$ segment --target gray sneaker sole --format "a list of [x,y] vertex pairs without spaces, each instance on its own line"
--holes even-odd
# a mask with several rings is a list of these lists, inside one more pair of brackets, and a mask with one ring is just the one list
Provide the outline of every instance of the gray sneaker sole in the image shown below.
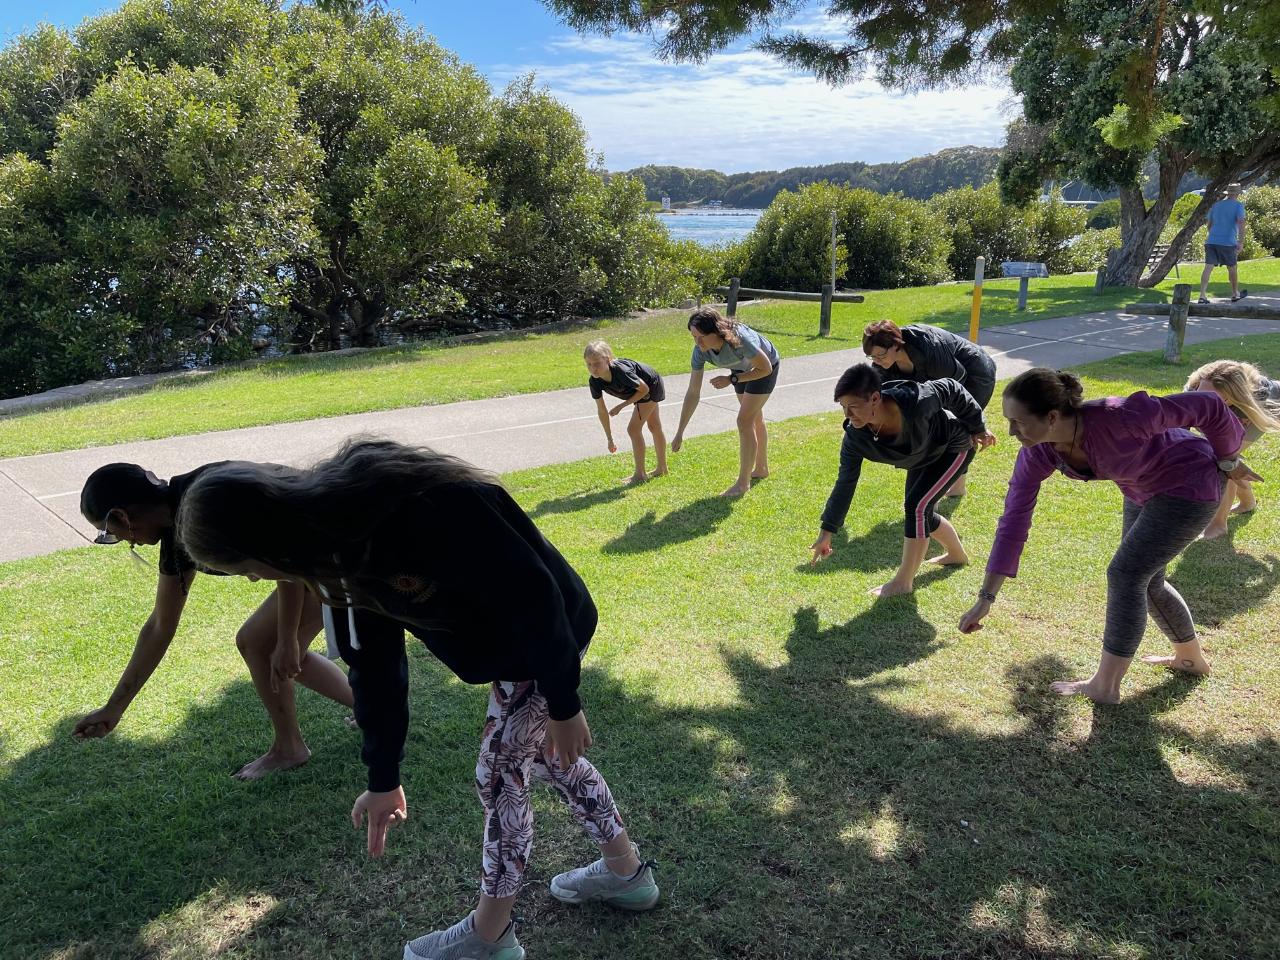
[[[526,953],[522,946],[518,946],[513,948],[515,952],[509,952],[504,958],[504,960],[525,960]],[[412,951],[408,943],[404,948],[403,960],[423,960],[422,956]],[[468,957],[458,958],[458,960],[488,960],[478,955],[473,958]]]
[[612,899],[600,897],[590,898],[579,898],[575,892],[557,886],[553,881],[548,888],[551,895],[562,902],[576,905],[591,902],[600,902],[619,909],[637,912],[642,912],[652,909],[657,903],[660,897],[660,891],[656,886],[652,888],[651,896],[628,901],[621,897]]

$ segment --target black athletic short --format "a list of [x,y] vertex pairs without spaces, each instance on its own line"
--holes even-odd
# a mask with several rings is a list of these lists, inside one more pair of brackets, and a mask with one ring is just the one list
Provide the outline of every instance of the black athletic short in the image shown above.
[[767,377],[742,383],[733,383],[734,391],[739,394],[764,395],[771,394],[776,386],[781,362],[774,364],[771,373]]

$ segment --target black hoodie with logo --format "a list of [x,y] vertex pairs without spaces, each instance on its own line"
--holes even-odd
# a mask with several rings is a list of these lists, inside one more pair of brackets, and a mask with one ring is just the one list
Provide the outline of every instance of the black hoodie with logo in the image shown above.
[[982,410],[961,384],[952,378],[920,383],[901,381],[885,382],[880,394],[894,401],[901,411],[903,427],[897,437],[877,439],[870,427],[857,428],[845,419],[838,476],[821,517],[821,529],[833,533],[843,524],[854,495],[864,459],[887,464],[909,471],[922,467],[948,455],[953,456],[971,448],[973,435],[986,432]]

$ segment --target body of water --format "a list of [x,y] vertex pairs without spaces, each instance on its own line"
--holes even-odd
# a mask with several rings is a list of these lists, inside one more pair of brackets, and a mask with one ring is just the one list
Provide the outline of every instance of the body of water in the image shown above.
[[710,246],[733,242],[746,238],[764,211],[759,209],[734,209],[721,210],[679,211],[661,214],[660,218],[673,238],[677,240],[690,239],[702,245]]

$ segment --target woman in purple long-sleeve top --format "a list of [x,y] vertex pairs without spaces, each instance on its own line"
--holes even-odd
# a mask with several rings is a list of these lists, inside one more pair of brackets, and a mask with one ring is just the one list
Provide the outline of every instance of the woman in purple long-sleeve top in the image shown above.
[[[1222,492],[1224,475],[1234,480],[1260,479],[1236,459],[1244,436],[1239,422],[1217,394],[1195,392],[1155,398],[1143,392],[1084,403],[1080,379],[1067,372],[1035,368],[1013,379],[1003,393],[1003,411],[1010,424],[1010,434],[1024,446],[1018,455],[979,599],[959,622],[963,633],[979,629],[1006,577],[1015,577],[1041,485],[1055,470],[1074,480],[1113,480],[1125,495],[1121,543],[1107,570],[1108,592],[1101,664],[1090,680],[1054,682],[1052,689],[1062,695],[1081,694],[1101,703],[1117,703],[1121,683],[1145,630],[1147,612],[1173,644],[1173,656],[1146,656],[1143,661],[1197,674],[1209,672],[1186,602],[1164,578],[1167,564],[1198,537],[1213,516]],[[1194,426],[1203,436],[1188,432]]]

